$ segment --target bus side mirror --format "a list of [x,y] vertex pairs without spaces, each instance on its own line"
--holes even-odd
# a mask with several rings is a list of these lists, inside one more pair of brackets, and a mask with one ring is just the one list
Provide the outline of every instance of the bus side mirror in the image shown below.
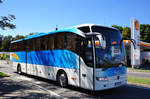
[[107,48],[106,47],[106,41],[105,37],[101,34],[100,34],[96,36],[98,39],[98,45],[96,41],[94,42],[97,44],[94,44],[98,47],[99,46],[103,49]]
[[136,41],[134,39],[130,39],[126,38],[128,39],[123,38],[120,42],[120,48],[122,43],[124,41],[122,40],[127,40],[131,41],[132,45],[133,44],[135,50],[136,48]]

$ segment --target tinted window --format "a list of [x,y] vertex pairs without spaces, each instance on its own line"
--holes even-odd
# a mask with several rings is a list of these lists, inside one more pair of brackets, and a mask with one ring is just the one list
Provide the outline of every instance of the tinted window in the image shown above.
[[92,43],[92,39],[90,38],[85,39],[81,40],[81,47],[80,54],[84,61],[87,66],[92,67],[93,65],[93,53],[92,48],[93,50]]
[[48,49],[54,49],[55,47],[54,43],[55,45],[54,40],[54,35],[53,35],[49,37],[48,38]]
[[[123,42],[121,47],[120,45],[121,37],[121,33],[117,30],[109,28],[97,26],[93,26],[92,29],[93,32],[101,33],[105,38],[106,40],[106,47],[107,48],[103,49],[99,47],[95,47],[96,57],[95,56],[96,62],[96,68],[103,68],[108,67],[119,66],[120,64],[124,64],[124,63],[123,59],[124,61],[125,52]],[[96,38],[95,41],[97,40]]]
[[66,43],[67,41],[66,45],[66,49],[70,50],[78,54],[78,52],[80,48],[80,39],[81,37],[75,34],[71,33],[66,33]]
[[48,43],[49,45],[48,41],[48,39],[49,41],[48,36],[47,36],[43,38],[44,40],[43,45],[44,43],[44,50],[48,50]]
[[[78,54],[78,53],[80,49],[80,44],[81,46],[80,39],[81,37],[73,33],[69,32],[60,32],[60,33],[49,35],[37,38],[31,39],[24,41],[25,42],[27,42],[27,44],[23,44],[23,43],[23,41],[21,45],[21,42],[13,43],[12,45],[12,49],[19,50],[21,49],[19,48],[23,48],[22,50],[28,49],[26,50],[31,51],[47,50],[62,49],[66,49],[74,52]],[[23,45],[22,47],[19,46]],[[24,49],[23,47],[24,46]]]
[[24,44],[25,46],[24,41],[20,41],[22,42],[16,42],[11,44],[11,51],[15,52],[16,51],[24,51],[25,49],[25,48]]
[[35,48],[37,51],[41,49],[40,48],[41,43],[40,38],[36,38],[35,41],[34,45],[35,43]]
[[64,49],[65,37],[64,33],[61,33],[57,35],[57,49]]
[[44,37],[41,37],[40,40],[40,45],[41,43],[40,50],[45,50],[45,46],[46,46],[44,43],[45,39],[44,41]]
[[104,27],[96,26],[92,26],[92,32],[96,32],[100,33],[105,36],[107,43],[108,44],[109,44],[110,46],[111,42],[117,41],[116,42],[120,43],[121,39],[121,33],[118,31],[114,29]]
[[84,26],[86,27],[79,27],[78,29],[85,33],[91,32],[90,31],[90,30],[89,26]]

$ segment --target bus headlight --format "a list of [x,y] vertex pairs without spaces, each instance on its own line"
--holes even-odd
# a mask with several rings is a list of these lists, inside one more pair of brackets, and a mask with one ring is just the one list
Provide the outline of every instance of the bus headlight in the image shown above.
[[105,77],[96,77],[96,80],[101,81],[106,81],[109,80]]

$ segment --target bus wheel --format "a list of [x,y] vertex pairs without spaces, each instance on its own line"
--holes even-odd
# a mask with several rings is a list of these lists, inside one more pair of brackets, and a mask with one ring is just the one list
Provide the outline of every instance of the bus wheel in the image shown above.
[[21,66],[19,64],[17,67],[17,72],[20,76],[22,72],[21,70]]
[[58,79],[57,79],[60,86],[62,87],[66,87],[68,85],[68,81],[67,76],[65,72],[61,72],[58,76]]

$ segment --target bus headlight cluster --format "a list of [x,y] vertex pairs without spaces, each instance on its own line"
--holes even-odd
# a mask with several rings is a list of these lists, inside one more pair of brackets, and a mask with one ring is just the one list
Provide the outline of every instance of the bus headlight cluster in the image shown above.
[[108,80],[107,77],[96,77],[96,80],[101,81],[107,81]]

